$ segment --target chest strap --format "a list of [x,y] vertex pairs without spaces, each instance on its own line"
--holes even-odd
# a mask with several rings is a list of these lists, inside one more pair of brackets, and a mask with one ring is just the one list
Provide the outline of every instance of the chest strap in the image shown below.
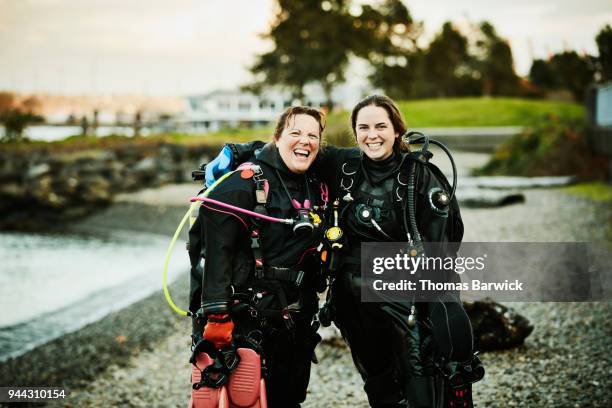
[[303,280],[305,272],[301,270],[296,270],[292,268],[282,267],[267,266],[263,268],[263,278],[266,279],[292,283],[299,287]]

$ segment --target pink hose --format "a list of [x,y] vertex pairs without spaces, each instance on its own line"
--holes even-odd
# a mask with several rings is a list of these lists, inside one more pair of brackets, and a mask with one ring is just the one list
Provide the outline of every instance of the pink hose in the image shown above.
[[205,197],[194,197],[190,199],[191,202],[200,201],[209,203],[220,206],[226,208],[248,215],[272,222],[277,222],[292,225],[294,221],[290,219],[282,219],[268,216],[251,211],[216,200]]

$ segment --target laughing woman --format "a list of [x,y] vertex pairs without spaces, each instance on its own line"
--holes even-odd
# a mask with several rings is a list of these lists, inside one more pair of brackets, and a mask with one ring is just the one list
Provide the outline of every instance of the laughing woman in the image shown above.
[[[321,194],[321,183],[309,169],[318,155],[323,127],[322,115],[318,110],[307,107],[291,107],[279,117],[272,142],[267,144],[251,159],[251,163],[218,183],[210,192],[208,198],[233,206],[234,210],[207,203],[202,205],[199,218],[202,234],[201,240],[206,243],[203,255],[205,259],[203,278],[192,269],[192,293],[190,310],[204,318],[194,332],[195,343],[201,342],[201,336],[217,349],[223,349],[233,342],[259,343],[265,366],[268,408],[297,408],[305,399],[314,349],[320,338],[311,324],[318,307],[316,288],[321,286],[320,268],[315,250],[320,240],[322,226],[310,221],[308,214],[320,221],[323,214],[317,214],[327,197]],[[293,224],[269,221],[273,219],[293,220]],[[235,208],[250,211],[249,217]]]

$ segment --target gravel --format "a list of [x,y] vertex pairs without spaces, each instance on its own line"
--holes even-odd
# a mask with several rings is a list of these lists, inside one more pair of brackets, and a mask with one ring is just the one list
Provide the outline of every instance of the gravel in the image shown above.
[[[612,407],[612,359],[609,352],[612,335],[612,302],[592,303],[508,303],[534,323],[535,329],[523,346],[510,350],[485,353],[481,355],[487,371],[485,378],[474,386],[475,405],[479,407]],[[165,336],[145,342],[130,353],[112,361],[86,387],[73,381],[69,400],[57,406],[126,407],[186,407],[190,391],[189,340],[189,323],[177,317],[173,323],[164,318],[162,324]],[[525,190],[526,202],[496,209],[463,209],[463,216],[466,227],[465,241],[537,241],[541,242],[578,241],[602,242],[609,246],[612,226],[612,209],[608,206],[570,196],[558,190]],[[320,345],[317,351],[320,363],[313,367],[308,395],[304,407],[368,407],[361,379],[353,366],[348,349],[336,339]],[[135,205],[137,200],[124,199],[109,212],[88,220],[90,227],[103,227],[106,223],[131,224],[136,214],[150,214],[153,209]],[[149,218],[162,220],[164,216],[180,217],[178,207],[169,207]],[[168,225],[148,227],[161,230],[179,221],[162,221]],[[155,330],[157,316],[148,316]],[[187,195],[193,191],[193,186],[183,187]],[[137,221],[142,228],[147,228],[147,222]],[[90,347],[97,346],[93,338]],[[160,297],[155,302],[164,302]]]

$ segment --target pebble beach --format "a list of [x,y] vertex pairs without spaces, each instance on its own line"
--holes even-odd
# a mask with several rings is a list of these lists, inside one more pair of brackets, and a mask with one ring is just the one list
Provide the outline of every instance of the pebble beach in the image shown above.
[[[61,384],[68,389],[69,399],[49,406],[79,407],[185,407],[189,399],[190,387],[189,345],[190,321],[173,315],[167,306],[161,291],[125,309],[115,312],[77,332],[69,334],[14,360],[0,365],[0,375],[3,385],[33,383],[37,374],[48,384]],[[476,407],[612,407],[612,358],[609,350],[612,345],[612,302],[572,303],[534,303],[505,303],[529,319],[536,328],[522,347],[480,354],[486,369],[485,379],[473,386]],[[578,241],[609,242],[612,223],[612,210],[608,206],[572,196],[556,189],[524,190],[526,202],[499,208],[462,210],[466,233],[463,241],[521,242],[574,242]],[[115,205],[73,226],[76,230],[113,227],[148,231],[170,236],[185,210],[184,199],[194,192],[194,185],[175,185],[120,196]],[[351,361],[350,353],[341,340],[333,336],[316,348],[320,363],[313,366],[308,396],[302,407],[369,407],[361,379]],[[180,279],[171,288],[179,304],[186,304],[187,279]],[[25,366],[32,368],[26,374],[20,368]]]

